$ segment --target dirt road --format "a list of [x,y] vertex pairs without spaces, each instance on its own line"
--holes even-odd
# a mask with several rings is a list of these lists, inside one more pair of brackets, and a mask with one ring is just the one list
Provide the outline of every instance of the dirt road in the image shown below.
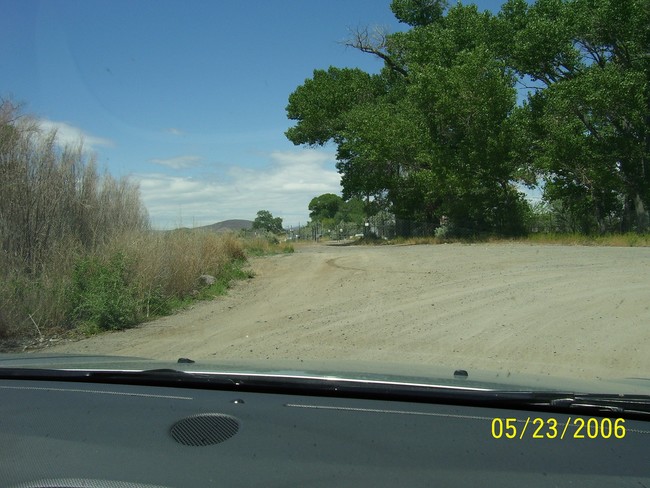
[[320,245],[301,248],[295,254],[252,259],[251,264],[257,277],[237,284],[228,295],[127,331],[112,333],[54,347],[49,351],[137,356],[171,360],[184,356],[198,359],[345,359],[402,362],[587,378],[649,375],[650,371],[650,248],[565,247],[516,244],[453,245],[427,246],[336,247]]

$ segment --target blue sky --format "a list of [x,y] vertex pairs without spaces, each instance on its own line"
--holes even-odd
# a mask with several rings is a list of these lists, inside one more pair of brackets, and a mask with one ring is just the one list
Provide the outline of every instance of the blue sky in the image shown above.
[[[154,227],[200,226],[228,219],[253,219],[260,208],[283,218],[286,226],[308,221],[308,201],[325,192],[340,193],[334,146],[313,149],[296,147],[283,136],[290,123],[285,111],[289,94],[317,69],[354,66],[374,73],[382,67],[379,60],[341,45],[351,27],[381,25],[392,31],[405,29],[393,16],[386,0],[0,0],[0,96],[25,103],[25,111],[39,117],[44,128],[56,128],[61,142],[76,142],[82,137],[86,148],[94,152],[100,165],[116,177],[127,176],[138,182]],[[502,1],[478,1],[479,8],[497,11]]]

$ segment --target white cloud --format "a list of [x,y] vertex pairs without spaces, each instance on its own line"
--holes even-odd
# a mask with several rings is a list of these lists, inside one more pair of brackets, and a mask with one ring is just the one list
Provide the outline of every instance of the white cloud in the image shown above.
[[71,145],[75,145],[82,143],[85,148],[93,150],[98,146],[114,146],[113,142],[108,139],[95,136],[85,132],[81,129],[65,122],[54,121],[42,118],[38,120],[38,124],[43,131],[47,133],[56,130],[56,141],[60,146]]
[[333,153],[315,150],[308,150],[306,149],[302,151],[275,151],[270,154],[271,158],[277,163],[281,165],[320,165],[332,160],[333,156]]
[[269,165],[259,169],[232,167],[220,179],[214,175],[203,175],[196,177],[185,177],[160,173],[132,175],[139,181],[143,200],[148,209],[154,225],[159,228],[171,228],[181,226],[205,225],[228,219],[254,219],[257,211],[263,209],[271,211],[274,216],[284,218],[284,225],[294,225],[307,222],[309,212],[307,206],[312,198],[323,193],[340,193],[340,176],[334,167],[334,154],[320,150],[304,149],[287,152],[274,152],[269,155]]
[[543,188],[541,187],[529,188],[524,185],[520,184],[516,184],[518,191],[524,193],[525,197],[530,203],[535,204],[541,202],[543,194]]
[[185,132],[179,129],[172,127],[165,129],[165,132],[176,136],[180,136],[185,134]]
[[184,156],[180,156],[171,158],[161,159],[150,159],[150,162],[164,166],[174,169],[185,169],[197,166],[201,164],[201,158],[197,156],[189,155]]

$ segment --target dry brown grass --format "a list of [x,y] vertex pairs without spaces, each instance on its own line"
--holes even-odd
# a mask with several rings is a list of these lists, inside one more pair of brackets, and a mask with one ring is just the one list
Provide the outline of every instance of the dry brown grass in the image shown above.
[[638,234],[634,233],[599,235],[592,235],[552,233],[529,234],[531,235],[525,237],[509,238],[494,236],[467,239],[463,238],[414,237],[408,238],[396,238],[388,241],[372,240],[360,240],[358,244],[380,245],[384,244],[391,245],[417,245],[451,243],[472,243],[481,242],[498,243],[515,242],[535,244],[554,245],[587,246],[630,247],[650,247],[650,234]]
[[[75,310],[91,300],[93,310],[107,309],[114,304],[106,303],[110,297],[84,295],[82,288],[90,286],[101,287],[107,278],[124,280],[119,292],[124,296],[117,298],[131,307],[131,315],[139,320],[168,313],[206,287],[198,278],[205,274],[215,276],[220,287],[231,278],[233,264],[245,260],[243,241],[231,234],[220,235],[206,232],[127,232],[116,236],[103,246],[90,253],[86,252],[79,246],[71,246],[52,253],[53,259],[45,265],[39,276],[28,275],[17,270],[0,283],[0,319],[5,325],[1,330],[0,338],[51,335],[80,326],[86,331],[97,332],[98,328],[84,319],[79,322]],[[75,276],[75,268],[83,263],[93,263],[94,273],[84,275],[84,285]],[[123,271],[114,267],[116,257],[125,265]]]
[[522,241],[531,243],[555,245],[605,246],[616,247],[646,247],[650,246],[650,234],[642,234],[630,233],[618,234],[596,235],[540,233],[541,234],[532,234],[522,240]]
[[0,103],[0,250],[0,337],[46,335],[49,331],[70,329],[76,326],[80,316],[118,309],[122,299],[131,306],[130,319],[150,314],[150,305],[155,304],[158,311],[169,310],[168,303],[175,299],[184,299],[200,287],[199,275],[210,274],[219,280],[222,275],[232,276],[233,263],[245,259],[244,245],[234,236],[192,231],[150,232],[148,217],[140,199],[138,186],[127,179],[116,180],[107,173],[97,170],[93,157],[79,145],[62,148],[57,145],[55,133],[43,134],[29,118],[22,116],[13,104]]
[[132,267],[135,282],[144,290],[160,289],[167,296],[183,297],[189,295],[197,288],[199,276],[207,274],[218,277],[224,268],[235,260],[245,260],[244,248],[241,242],[232,234],[217,234],[199,231],[172,231],[166,232],[136,233],[124,235],[112,242],[108,248],[109,255],[119,252],[123,253]]
[[254,236],[241,237],[246,256],[262,256],[271,254],[286,253],[290,253],[294,252],[295,243],[280,242],[274,235],[266,236]]

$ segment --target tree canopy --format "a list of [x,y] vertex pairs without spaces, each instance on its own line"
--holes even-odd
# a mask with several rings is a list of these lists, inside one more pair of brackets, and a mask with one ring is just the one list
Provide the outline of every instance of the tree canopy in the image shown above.
[[585,232],[615,230],[647,230],[650,199],[650,173],[648,155],[650,148],[650,11],[645,0],[539,0],[530,5],[524,0],[508,0],[497,15],[479,11],[476,6],[457,4],[450,8],[441,0],[393,0],[391,7],[398,20],[411,26],[410,30],[389,34],[379,30],[358,29],[347,44],[382,59],[385,67],[377,75],[350,68],[319,69],[290,95],[286,115],[297,123],[285,133],[294,144],[322,145],[332,141],[337,147],[337,167],[342,176],[343,199],[358,198],[394,213],[397,218],[437,223],[444,215],[453,229],[506,234],[522,233],[529,207],[520,189],[524,185],[544,187],[544,199],[569,216],[577,229]]
[[647,0],[605,0],[539,1],[529,7],[524,0],[510,0],[505,4],[499,17],[500,31],[504,33],[502,54],[521,76],[527,76],[536,85],[518,114],[522,157],[544,183],[546,200],[557,203],[573,216],[578,231],[610,231],[613,223],[622,230],[647,230],[650,199],[650,171],[648,157],[650,150],[650,11]]
[[337,195],[329,193],[326,193],[312,199],[308,207],[310,211],[310,217],[312,220],[333,219],[344,203],[343,199]]
[[278,217],[274,218],[272,214],[267,210],[261,210],[257,212],[257,215],[252,224],[252,228],[258,230],[264,230],[276,234],[283,232],[283,227],[282,218]]
[[352,198],[346,201],[341,197],[332,193],[327,193],[313,198],[309,204],[310,216],[311,222],[319,222],[326,228],[333,228],[337,226],[341,223],[353,223],[359,225],[363,223],[368,212],[363,201],[357,198]]

